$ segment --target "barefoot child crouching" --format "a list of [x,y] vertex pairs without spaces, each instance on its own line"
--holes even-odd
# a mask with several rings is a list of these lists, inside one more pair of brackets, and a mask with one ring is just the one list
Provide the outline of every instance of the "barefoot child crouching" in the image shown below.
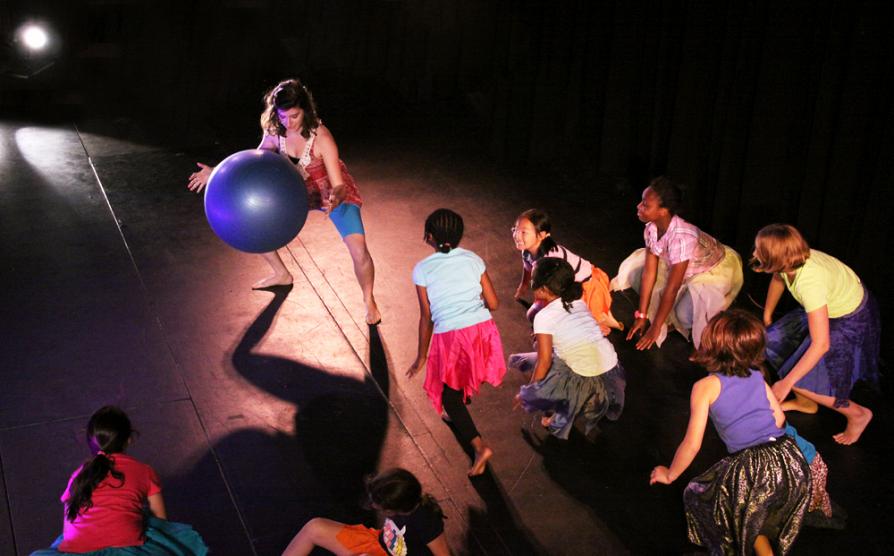
[[598,431],[598,422],[604,417],[617,421],[623,409],[626,383],[624,373],[613,346],[606,338],[584,302],[580,298],[581,285],[574,280],[574,272],[569,263],[562,259],[549,257],[538,260],[534,268],[531,286],[535,299],[544,306],[534,317],[533,328],[538,352],[511,355],[509,366],[524,371],[534,368],[530,383],[521,387],[517,399],[527,412],[542,411],[546,413],[543,423],[555,437],[567,439],[577,416],[582,415],[586,421],[585,433],[589,436]]
[[[844,431],[833,436],[839,444],[852,444],[858,440],[872,418],[872,411],[850,400],[852,388],[860,379],[877,386],[880,343],[880,314],[875,298],[851,269],[838,259],[810,247],[796,228],[785,224],[771,224],[761,229],[755,239],[752,267],[757,272],[772,273],[763,315],[767,331],[767,360],[776,370],[781,379],[773,385],[773,391],[785,411],[792,410],[815,413],[820,405],[838,412],[846,418],[847,424]],[[786,288],[802,307],[793,310],[772,323],[773,312]],[[795,393],[795,400],[785,401],[791,391]]]
[[[589,261],[577,255],[555,241],[551,235],[552,226],[548,214],[539,209],[529,209],[519,215],[512,229],[514,243],[522,256],[522,277],[514,298],[521,302],[529,289],[534,263],[545,257],[556,257],[567,261],[573,268],[576,281],[582,285],[581,299],[587,306],[598,323],[604,335],[608,336],[612,328],[622,330],[624,326],[613,317],[611,310],[612,302],[609,279],[605,272]],[[533,321],[533,316],[540,307],[536,302],[528,312],[528,319]]]
[[33,552],[31,556],[63,556],[67,553],[110,556],[205,556],[209,551],[198,533],[190,525],[168,521],[158,476],[151,467],[125,454],[133,439],[133,432],[129,418],[120,408],[106,405],[92,415],[87,426],[87,441],[93,456],[74,472],[62,497],[65,510],[63,533],[50,548]]
[[461,441],[474,449],[474,461],[467,475],[474,476],[482,474],[493,452],[480,435],[466,406],[466,401],[478,392],[483,382],[499,387],[506,372],[505,359],[500,334],[490,313],[498,307],[498,300],[482,259],[471,251],[459,247],[463,232],[463,219],[450,209],[438,209],[427,217],[424,228],[424,241],[436,251],[418,263],[412,272],[420,307],[420,315],[417,358],[406,373],[410,378],[426,366],[424,389],[437,413],[446,412]]
[[706,547],[711,554],[784,554],[790,550],[802,526],[810,495],[810,469],[794,439],[786,435],[784,414],[758,367],[762,363],[765,344],[764,330],[757,318],[741,310],[721,312],[708,322],[693,360],[707,369],[709,374],[695,383],[691,392],[690,418],[685,437],[677,449],[670,467],[656,466],[651,473],[650,483],[671,484],[689,467],[700,449],[709,415],[730,455],[715,464],[688,484],[683,495],[690,542]]

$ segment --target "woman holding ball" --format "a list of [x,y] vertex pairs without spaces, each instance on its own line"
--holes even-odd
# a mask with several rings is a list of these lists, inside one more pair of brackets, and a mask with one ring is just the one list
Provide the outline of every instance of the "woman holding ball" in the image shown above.
[[[330,131],[321,122],[311,93],[298,79],[289,79],[281,82],[264,96],[265,109],[261,116],[262,140],[258,148],[279,153],[296,165],[305,181],[308,192],[308,208],[326,211],[341,236],[352,258],[355,274],[362,291],[366,308],[366,323],[373,326],[382,321],[373,293],[374,277],[374,265],[367,247],[360,209],[362,202],[357,186],[338,153],[338,148]],[[292,284],[292,276],[276,251],[261,254],[272,270],[272,274],[256,283],[252,288],[257,289]],[[207,184],[213,168],[198,162],[199,170],[190,176],[188,186],[191,191],[201,192]]]

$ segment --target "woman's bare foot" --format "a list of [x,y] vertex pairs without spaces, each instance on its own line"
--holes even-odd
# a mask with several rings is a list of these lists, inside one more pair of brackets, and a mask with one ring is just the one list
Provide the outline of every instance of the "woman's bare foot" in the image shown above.
[[855,443],[860,437],[873,417],[872,411],[867,408],[860,406],[859,410],[852,415],[847,417],[847,424],[846,428],[843,432],[833,435],[833,439],[840,444],[845,445],[849,445]]
[[284,274],[276,273],[257,282],[252,287],[252,289],[262,289],[277,286],[287,286],[293,284],[293,279],[291,274],[287,273]]
[[382,320],[381,315],[379,311],[376,303],[374,299],[370,299],[366,304],[367,308],[366,319],[366,324],[373,326],[380,324]]
[[474,477],[483,474],[486,468],[487,462],[492,456],[493,454],[492,450],[488,447],[483,447],[482,449],[476,452],[475,459],[468,473],[468,477]]
[[783,411],[795,411],[808,414],[815,414],[818,410],[818,403],[799,395],[796,393],[793,399],[785,401],[780,404]]

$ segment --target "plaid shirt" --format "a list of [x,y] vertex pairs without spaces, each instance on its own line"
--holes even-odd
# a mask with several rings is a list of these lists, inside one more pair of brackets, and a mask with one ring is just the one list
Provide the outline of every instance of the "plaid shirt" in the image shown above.
[[645,228],[644,235],[645,244],[648,251],[662,259],[669,265],[689,261],[684,280],[696,275],[710,270],[724,258],[725,254],[723,245],[715,239],[698,228],[675,215],[664,235],[659,239],[657,226],[653,223],[648,223]]

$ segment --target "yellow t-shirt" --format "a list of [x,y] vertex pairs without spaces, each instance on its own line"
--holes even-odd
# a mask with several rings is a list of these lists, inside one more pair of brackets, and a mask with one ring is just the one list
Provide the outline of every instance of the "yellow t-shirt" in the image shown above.
[[808,313],[827,305],[829,318],[836,318],[848,315],[857,309],[862,301],[864,294],[863,287],[859,278],[852,269],[834,257],[817,250],[811,249],[809,257],[804,265],[796,271],[794,280],[790,283],[787,274],[783,272],[782,277],[789,291]]

